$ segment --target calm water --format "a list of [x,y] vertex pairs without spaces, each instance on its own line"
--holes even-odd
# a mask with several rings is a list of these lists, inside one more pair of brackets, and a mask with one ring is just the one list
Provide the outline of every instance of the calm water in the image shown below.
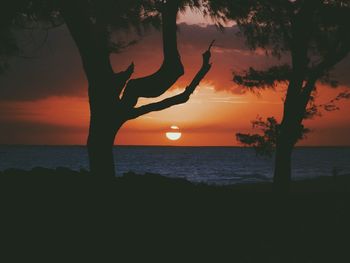
[[[272,180],[273,159],[255,156],[254,150],[247,148],[221,147],[131,147],[116,147],[114,151],[118,176],[130,171],[142,174],[148,172],[161,174],[166,176],[187,178],[189,181],[222,184],[240,183]],[[81,146],[0,146],[0,171],[10,168],[29,169],[40,166],[49,168],[66,167],[76,170],[88,167],[86,148]],[[296,148],[293,155],[293,178],[298,179],[307,178],[324,175],[331,175],[334,168],[340,169],[340,174],[350,174],[350,148],[325,147],[325,148]]]

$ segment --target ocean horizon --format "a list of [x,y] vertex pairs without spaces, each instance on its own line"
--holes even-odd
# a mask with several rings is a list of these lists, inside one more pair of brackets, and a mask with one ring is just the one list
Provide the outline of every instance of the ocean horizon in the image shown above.
[[[129,172],[134,172],[139,174],[154,173],[169,177],[184,178],[192,182],[223,185],[240,183],[267,182],[272,181],[274,158],[257,156],[253,148],[234,146],[139,146],[116,145],[114,149],[114,153],[117,177]],[[13,168],[18,169],[29,170],[35,167],[53,168],[64,167],[74,170],[88,169],[88,159],[86,146],[80,145],[0,145],[0,171]],[[320,176],[330,176],[334,174],[350,174],[350,147],[324,146],[300,146],[295,148],[292,158],[292,175],[294,180],[313,178]]]

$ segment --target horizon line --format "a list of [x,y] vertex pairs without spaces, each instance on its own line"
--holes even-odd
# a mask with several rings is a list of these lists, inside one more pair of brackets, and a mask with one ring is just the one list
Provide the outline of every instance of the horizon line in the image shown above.
[[[175,147],[173,148],[188,147],[196,148],[205,147],[213,147],[219,148],[217,147],[230,148],[255,148],[251,146],[237,145],[184,145],[128,145],[124,144],[122,145],[113,145],[113,147]],[[88,147],[84,144],[0,144],[0,147],[5,146],[19,146],[24,147],[28,146],[29,147],[34,146],[55,147]],[[295,146],[295,148],[336,148],[334,147],[343,148],[349,148],[350,146],[350,145],[301,145],[299,146]]]

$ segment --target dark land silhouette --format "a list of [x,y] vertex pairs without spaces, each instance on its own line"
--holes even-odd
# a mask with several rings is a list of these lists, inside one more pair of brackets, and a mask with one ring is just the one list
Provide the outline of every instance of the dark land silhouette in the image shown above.
[[113,260],[142,262],[151,260],[176,261],[249,262],[349,262],[348,246],[350,210],[349,202],[350,176],[322,178],[308,181],[292,182],[292,193],[284,195],[272,194],[272,184],[261,184],[222,186],[210,186],[202,184],[194,184],[182,179],[172,179],[153,174],[139,175],[130,173],[118,178],[99,177],[93,176],[85,171],[77,172],[62,168],[52,169],[36,168],[31,171],[9,170],[0,173],[0,181],[2,209],[1,216],[1,239],[5,242],[2,247],[3,255],[9,253],[15,262],[17,258],[55,260],[89,260],[102,262]]

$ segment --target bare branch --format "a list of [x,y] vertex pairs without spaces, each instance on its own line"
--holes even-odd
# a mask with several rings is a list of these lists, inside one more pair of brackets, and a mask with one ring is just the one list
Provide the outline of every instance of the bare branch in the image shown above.
[[169,107],[187,102],[194,91],[201,81],[206,75],[210,69],[212,65],[210,62],[211,52],[210,54],[210,49],[214,42],[214,40],[210,45],[207,51],[203,53],[202,58],[203,56],[203,63],[200,69],[195,76],[191,82],[189,86],[187,86],[185,90],[181,93],[177,95],[170,97],[158,102],[148,104],[137,108],[133,108],[128,116],[128,119],[133,119],[145,114],[155,111],[160,111]]
[[116,87],[117,96],[119,97],[126,83],[134,72],[134,63],[132,62],[126,70],[114,74],[114,80]]
[[163,53],[164,59],[160,68],[153,74],[140,78],[130,80],[126,85],[122,99],[123,102],[127,108],[133,108],[137,103],[139,97],[151,98],[158,97],[167,91],[178,79],[178,78],[184,74],[184,70],[178,50],[177,45],[177,26],[176,21],[178,10],[178,1],[164,1],[161,11],[162,15],[162,26],[163,48]]

